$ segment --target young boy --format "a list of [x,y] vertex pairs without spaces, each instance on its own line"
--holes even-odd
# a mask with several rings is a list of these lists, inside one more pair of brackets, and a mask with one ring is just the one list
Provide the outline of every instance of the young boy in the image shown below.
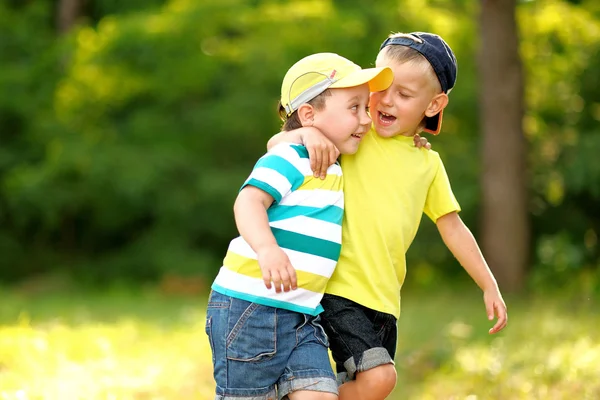
[[[429,33],[393,34],[382,43],[376,62],[377,67],[389,66],[394,72],[394,82],[386,91],[372,94],[370,104],[373,128],[356,155],[343,155],[341,161],[345,178],[346,207],[344,216],[342,249],[338,265],[328,284],[323,301],[323,324],[329,336],[331,349],[338,370],[338,379],[345,383],[340,387],[340,400],[384,399],[395,388],[396,374],[393,364],[397,337],[396,324],[400,314],[400,292],[406,273],[405,254],[416,234],[423,212],[435,222],[446,245],[483,291],[486,309],[490,321],[496,313],[498,320],[489,333],[499,332],[506,324],[506,307],[495,280],[486,263],[473,236],[458,215],[460,208],[453,194],[442,161],[436,152],[417,149],[412,145],[413,137],[422,131],[438,134],[441,127],[442,113],[448,102],[448,95],[456,80],[456,59],[451,49],[441,37]],[[269,147],[280,140],[303,142],[326,161],[334,150],[316,129],[301,129],[293,132],[280,133],[270,140]]]
[[[253,400],[283,398],[295,400],[337,400],[338,389],[327,351],[327,338],[319,322],[320,304],[327,282],[334,270],[340,253],[342,220],[344,204],[342,172],[338,164],[330,166],[324,181],[313,177],[306,148],[297,144],[283,143],[272,149],[258,161],[239,193],[234,206],[236,223],[241,236],[231,242],[222,267],[213,284],[207,310],[206,330],[212,350],[217,399]],[[304,58],[291,67],[284,78],[281,91],[280,110],[285,130],[307,127],[316,127],[344,154],[354,154],[372,122],[368,114],[369,93],[387,89],[394,78],[388,67],[364,69],[344,58],[332,53],[320,53]]]

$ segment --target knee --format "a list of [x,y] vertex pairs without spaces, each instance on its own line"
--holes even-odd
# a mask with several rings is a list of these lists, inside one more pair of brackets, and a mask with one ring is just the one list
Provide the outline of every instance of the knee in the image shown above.
[[391,393],[396,385],[397,380],[397,376],[395,368],[393,364],[385,364],[357,374],[356,380],[362,387],[366,393],[377,394],[372,398],[385,398]]

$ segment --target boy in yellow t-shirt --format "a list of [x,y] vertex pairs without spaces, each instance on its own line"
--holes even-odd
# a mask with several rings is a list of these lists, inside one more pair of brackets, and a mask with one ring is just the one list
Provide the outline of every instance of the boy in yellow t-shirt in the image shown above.
[[[441,37],[428,33],[417,32],[409,34],[392,34],[383,42],[376,60],[377,67],[388,66],[394,71],[394,81],[388,90],[371,94],[370,107],[373,125],[356,155],[342,155],[341,164],[345,178],[345,213],[343,221],[342,247],[338,266],[329,282],[322,302],[324,327],[330,338],[330,347],[337,367],[341,400],[384,399],[395,387],[396,373],[393,363],[396,349],[397,331],[396,326],[400,313],[400,292],[406,273],[405,254],[416,234],[423,212],[435,222],[446,245],[483,291],[488,319],[499,318],[489,333],[496,333],[505,327],[507,319],[506,307],[494,278],[485,261],[473,236],[458,215],[460,207],[454,196],[443,164],[437,152],[416,148],[413,144],[413,137],[423,131],[436,134],[440,131],[443,111],[449,101],[448,94],[455,84],[457,70],[456,59],[451,49]],[[318,165],[332,163],[338,152],[317,129],[303,128],[295,131],[280,133],[269,141],[269,148],[280,141],[302,142]]]

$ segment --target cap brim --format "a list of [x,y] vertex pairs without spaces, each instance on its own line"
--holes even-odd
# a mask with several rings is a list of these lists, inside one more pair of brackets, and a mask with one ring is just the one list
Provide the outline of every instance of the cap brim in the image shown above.
[[376,92],[385,90],[393,83],[393,71],[388,67],[382,67],[378,68],[371,68],[358,70],[332,84],[329,88],[346,88],[358,86],[368,83],[370,92]]
[[442,123],[443,113],[443,109],[442,111],[436,115],[432,117],[427,117],[425,120],[425,126],[423,129],[424,132],[430,133],[434,135],[438,135],[441,129]]

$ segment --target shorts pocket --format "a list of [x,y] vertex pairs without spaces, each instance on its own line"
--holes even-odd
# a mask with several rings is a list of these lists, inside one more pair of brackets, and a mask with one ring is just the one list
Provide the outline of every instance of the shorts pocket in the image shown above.
[[263,361],[272,358],[276,352],[276,340],[277,318],[276,309],[232,298],[230,318],[234,315],[239,315],[238,321],[230,320],[235,322],[227,338],[227,358],[234,361],[255,362]]

